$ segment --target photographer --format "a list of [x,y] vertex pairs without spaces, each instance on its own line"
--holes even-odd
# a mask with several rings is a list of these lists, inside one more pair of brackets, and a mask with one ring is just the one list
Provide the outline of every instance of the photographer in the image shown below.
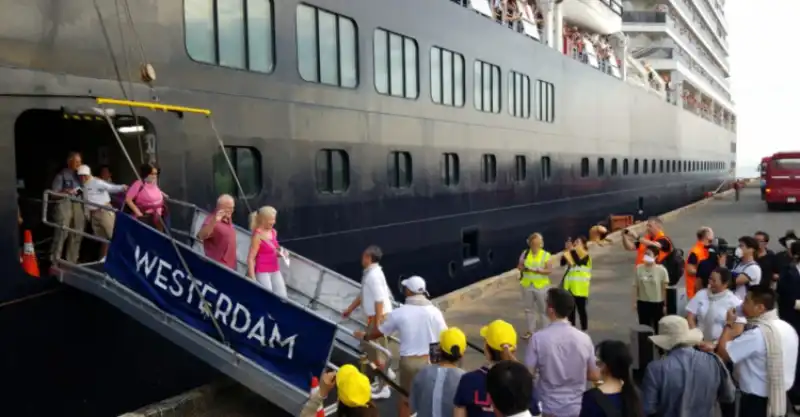
[[729,269],[733,268],[734,258],[726,240],[722,238],[716,238],[712,243],[707,246],[708,253],[708,257],[700,262],[697,267],[697,278],[700,282],[701,288],[708,288],[711,275],[716,268],[723,267]]
[[739,260],[738,264],[731,270],[735,285],[735,293],[740,299],[744,300],[749,287],[757,286],[761,283],[762,271],[755,259],[755,255],[759,249],[759,245],[757,240],[750,236],[744,236],[739,239],[739,245],[736,250],[735,255]]

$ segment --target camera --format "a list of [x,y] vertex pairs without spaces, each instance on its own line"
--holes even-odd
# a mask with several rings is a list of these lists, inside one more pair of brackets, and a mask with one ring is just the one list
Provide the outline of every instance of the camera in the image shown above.
[[735,256],[736,246],[730,246],[726,240],[722,238],[715,238],[712,242],[708,247],[709,255],[719,257],[725,255],[726,257],[726,263],[725,267],[731,270],[735,264],[740,260]]

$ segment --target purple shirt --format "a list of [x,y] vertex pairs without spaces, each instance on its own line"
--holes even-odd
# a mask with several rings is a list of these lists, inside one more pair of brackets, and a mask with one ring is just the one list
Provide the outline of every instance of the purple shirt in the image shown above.
[[525,363],[528,368],[534,370],[536,375],[535,394],[541,400],[543,414],[551,414],[561,417],[578,417],[580,413],[583,393],[587,386],[587,372],[596,369],[596,362],[593,343],[588,335],[575,328],[569,322],[556,321],[540,331],[533,334],[530,340],[525,357]]

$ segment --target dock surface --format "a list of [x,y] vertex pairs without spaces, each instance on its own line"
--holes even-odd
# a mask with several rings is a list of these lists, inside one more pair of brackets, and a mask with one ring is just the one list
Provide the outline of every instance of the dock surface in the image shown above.
[[[770,236],[770,248],[776,251],[782,250],[777,240],[788,230],[797,227],[798,212],[768,212],[756,186],[743,189],[740,201],[736,202],[731,192],[664,215],[665,230],[676,246],[687,252],[694,245],[696,231],[703,226],[712,227],[716,236],[734,243],[742,236],[765,230]],[[631,286],[635,253],[623,250],[616,235],[610,244],[602,247],[592,247],[593,265],[592,287],[588,305],[589,333],[595,343],[608,339],[630,340],[630,327],[636,324],[637,316],[631,305]],[[523,308],[517,281],[512,277],[497,280],[490,286],[484,285],[479,297],[468,301],[446,301],[445,317],[449,326],[460,327],[474,344],[482,344],[479,333],[482,326],[496,319],[503,319],[513,324],[521,333],[525,326]],[[128,415],[132,417],[156,416],[229,417],[283,416],[287,415],[243,387],[233,385],[213,395],[205,393],[195,396],[172,415],[163,405],[156,405]],[[485,363],[482,354],[469,350],[462,365],[463,369],[474,369]],[[390,400],[380,401],[382,416],[390,417],[396,415],[394,404],[398,396],[395,392]],[[563,268],[557,268],[553,275],[555,283],[563,274]],[[525,348],[523,341],[518,348],[518,358],[523,359]]]

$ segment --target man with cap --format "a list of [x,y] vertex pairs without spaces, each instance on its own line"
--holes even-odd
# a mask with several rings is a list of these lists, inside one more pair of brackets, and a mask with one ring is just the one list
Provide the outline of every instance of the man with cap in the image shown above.
[[[397,332],[400,343],[399,353],[400,357],[400,386],[410,394],[413,380],[417,373],[429,364],[430,353],[437,351],[441,333],[448,328],[442,313],[428,298],[425,280],[417,275],[400,281],[405,295],[405,304],[388,314],[384,322],[377,327],[370,328],[367,333],[360,331],[354,332],[355,337],[368,341]],[[410,417],[408,398],[404,398],[398,404],[400,417]]]
[[438,361],[432,359],[432,363],[417,374],[413,381],[409,399],[411,411],[421,417],[452,417],[454,408],[452,400],[464,371],[458,367],[466,348],[466,336],[459,328],[451,327],[441,333],[439,346]]
[[658,324],[659,335],[650,336],[651,341],[658,347],[668,352],[662,358],[647,365],[641,387],[644,412],[646,416],[658,415],[662,417],[699,416],[712,416],[717,403],[733,403],[735,396],[735,389],[728,370],[719,357],[711,353],[707,353],[695,348],[703,342],[703,333],[698,329],[690,329],[686,318],[676,315],[662,317]]
[[[517,333],[511,324],[502,320],[496,320],[481,329],[480,334],[484,341],[484,354],[488,364],[476,370],[464,374],[459,383],[453,400],[455,408],[454,417],[495,417],[495,411],[488,393],[487,376],[490,370],[498,363],[504,361],[517,361],[514,355],[517,345]],[[530,413],[535,416],[540,414],[537,398],[532,398],[530,402]]]
[[[110,183],[92,175],[91,168],[87,165],[82,165],[77,169],[77,174],[82,184],[84,199],[90,204],[86,204],[86,213],[92,227],[94,234],[101,238],[111,240],[115,219],[115,214],[111,209],[111,198],[109,193],[121,193],[127,190],[127,185],[118,185]],[[108,250],[108,243],[101,243],[101,261],[104,261]]]
[[368,377],[359,372],[357,368],[350,364],[346,364],[336,372],[325,372],[320,379],[319,390],[311,395],[301,412],[299,417],[315,417],[331,390],[335,387],[337,391],[339,415],[358,415],[352,412],[353,409],[361,409],[365,410],[360,415],[369,416],[378,416],[377,408],[370,402],[372,391]]

